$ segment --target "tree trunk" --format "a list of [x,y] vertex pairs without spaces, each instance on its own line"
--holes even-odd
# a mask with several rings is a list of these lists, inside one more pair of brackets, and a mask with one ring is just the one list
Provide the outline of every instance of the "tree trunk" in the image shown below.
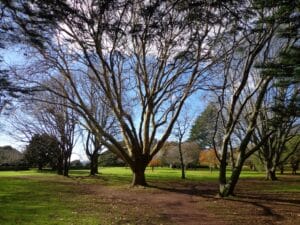
[[91,156],[90,171],[90,175],[93,176],[97,174],[98,174],[98,154],[94,154]]
[[222,186],[220,185],[219,191],[219,195],[222,197],[234,196],[234,191],[240,175],[242,168],[243,167],[238,166],[236,167],[234,167],[233,171],[228,183]]
[[147,185],[145,177],[145,172],[146,166],[142,165],[136,165],[133,169],[131,166],[133,173],[132,186],[147,186]]
[[[227,184],[224,180],[226,180],[226,166],[222,166],[223,170],[224,170],[225,168],[225,172],[223,171],[222,174],[220,170],[220,175],[219,179],[223,182],[220,182],[219,189],[219,195],[222,197],[234,196],[234,191],[237,183],[239,179],[240,173],[241,173],[243,164],[245,159],[242,158],[244,157],[240,155],[237,160],[236,163],[235,167],[233,168],[232,173]],[[225,176],[225,177],[221,177],[222,175]],[[222,180],[220,179],[222,178]],[[221,166],[220,167],[221,169]]]
[[63,160],[61,159],[59,159],[57,165],[57,174],[59,175],[63,175],[63,169],[64,171],[63,166]]
[[63,175],[67,177],[69,176],[69,157],[68,157],[64,159],[64,164]]
[[219,194],[222,198],[223,197],[223,193],[227,191],[225,189],[227,188],[226,181],[226,168],[227,164],[226,159],[226,154],[223,153],[222,156],[222,158],[220,162],[219,175]]
[[270,180],[273,181],[277,180],[276,174],[276,170],[271,161],[266,161],[265,164],[266,176],[266,180]]
[[185,179],[185,166],[184,164],[182,151],[181,144],[181,139],[179,142],[178,148],[179,146],[178,150],[179,149],[180,160],[181,166],[181,179]]
[[271,170],[266,171],[266,180],[270,180],[273,181],[278,180],[276,176],[276,175],[275,171],[271,169]]

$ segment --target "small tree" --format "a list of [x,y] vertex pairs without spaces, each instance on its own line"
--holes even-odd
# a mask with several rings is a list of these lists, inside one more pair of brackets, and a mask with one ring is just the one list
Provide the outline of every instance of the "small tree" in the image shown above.
[[151,167],[152,171],[154,171],[154,167],[162,166],[161,165],[160,159],[156,158],[155,158],[151,160],[148,165],[149,166]]
[[177,140],[178,144],[178,148],[180,161],[181,167],[181,179],[185,179],[185,168],[186,166],[184,160],[182,148],[182,143],[184,136],[186,133],[190,125],[190,118],[186,115],[188,114],[184,114],[184,116],[178,119],[175,124],[174,131],[173,130],[174,135]]

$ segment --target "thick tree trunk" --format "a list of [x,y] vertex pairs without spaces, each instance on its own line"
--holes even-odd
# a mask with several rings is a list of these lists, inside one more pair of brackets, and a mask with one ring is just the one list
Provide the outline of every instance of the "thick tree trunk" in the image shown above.
[[97,174],[98,174],[98,154],[93,154],[91,158],[90,169],[90,175],[93,176]]
[[70,164],[69,161],[69,157],[68,157],[64,159],[64,163],[63,176],[67,176],[65,177],[69,176],[69,168]]
[[137,165],[133,167],[130,168],[132,168],[133,176],[132,182],[132,186],[147,186],[146,180],[145,177],[145,173],[146,165]]
[[274,167],[273,164],[271,161],[266,161],[265,164],[266,176],[266,180],[270,180],[274,181],[277,180],[276,173],[275,165]]
[[273,181],[278,180],[276,176],[276,172],[275,171],[271,169],[272,170],[267,170],[266,173],[266,180],[270,180]]
[[63,175],[63,169],[64,171],[63,166],[63,160],[61,159],[59,159],[57,165],[57,174],[59,175]]

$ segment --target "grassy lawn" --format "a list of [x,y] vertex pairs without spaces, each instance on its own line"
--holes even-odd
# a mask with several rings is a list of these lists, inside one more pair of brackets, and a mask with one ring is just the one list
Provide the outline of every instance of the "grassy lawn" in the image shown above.
[[74,190],[72,183],[62,178],[47,174],[43,174],[43,177],[39,177],[40,175],[34,174],[33,178],[31,173],[25,173],[27,177],[21,177],[24,173],[15,172],[14,177],[8,177],[6,172],[2,178],[1,173],[0,174],[0,224],[96,224],[95,217],[87,214],[79,214],[78,206],[84,203],[84,196],[74,195]]
[[[131,182],[132,174],[130,168],[118,167],[105,167],[99,169],[100,174],[103,179],[107,181],[107,184],[114,184],[118,185],[123,184],[128,184]],[[159,168],[155,168],[152,172],[152,168],[146,168],[146,177],[147,181],[153,182],[158,181],[173,181],[180,180],[181,174],[181,169]],[[192,181],[217,181],[218,177],[218,170],[213,170],[212,172],[207,169],[200,169],[198,170],[187,170],[186,173],[187,180]],[[250,171],[244,171],[241,175],[241,179],[250,178],[264,179],[265,174],[260,172]],[[88,170],[73,170],[69,173],[74,177],[87,176],[88,174]],[[230,170],[228,170],[228,176],[231,174]]]
[[[145,205],[142,210],[134,201],[125,202],[115,197],[110,197],[117,195],[106,191],[121,189],[130,192],[129,186],[131,179],[131,172],[129,168],[100,168],[100,175],[96,177],[88,177],[88,170],[75,170],[71,171],[70,178],[65,178],[50,172],[37,172],[37,170],[0,172],[0,225],[17,224],[76,224],[80,225],[85,224],[91,225],[95,224],[168,224],[168,220],[161,214],[152,207]],[[146,172],[147,179],[150,184],[161,183],[168,185],[178,183],[183,184],[187,182],[194,184],[201,182],[211,183],[214,187],[218,174],[217,170],[212,172],[206,170],[191,170],[187,171],[187,181],[180,181],[180,170],[165,168],[155,168],[153,172],[150,167]],[[260,185],[259,189],[268,193],[300,193],[300,181],[299,176],[295,182],[285,182],[284,185],[278,181],[272,184],[265,182],[263,190]],[[265,174],[249,171],[242,173],[242,180],[263,180]],[[102,191],[104,195],[96,195],[94,189],[101,193],[100,187],[105,187],[106,189]],[[140,213],[147,213],[146,216],[140,217]],[[259,182],[253,186],[261,184]]]

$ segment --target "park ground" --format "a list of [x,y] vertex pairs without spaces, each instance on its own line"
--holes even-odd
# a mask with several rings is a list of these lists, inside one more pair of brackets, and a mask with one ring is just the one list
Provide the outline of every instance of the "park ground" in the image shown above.
[[39,172],[35,170],[15,172],[0,172],[0,225],[19,224],[38,225],[42,224],[73,225],[106,225],[115,224],[124,225],[128,224],[145,225],[181,225],[236,225],[243,224],[247,225],[276,224],[293,225],[300,224],[300,175],[279,175],[279,181],[272,182],[264,180],[264,173],[244,171],[238,184],[235,197],[223,199],[217,197],[217,170],[211,173],[206,170],[187,171],[187,180],[180,180],[180,170],[164,168],[147,169],[147,178],[150,187],[130,187],[131,171],[127,168],[100,168],[101,173],[95,177],[89,177],[87,170],[71,171],[71,175],[68,179],[48,172]]

